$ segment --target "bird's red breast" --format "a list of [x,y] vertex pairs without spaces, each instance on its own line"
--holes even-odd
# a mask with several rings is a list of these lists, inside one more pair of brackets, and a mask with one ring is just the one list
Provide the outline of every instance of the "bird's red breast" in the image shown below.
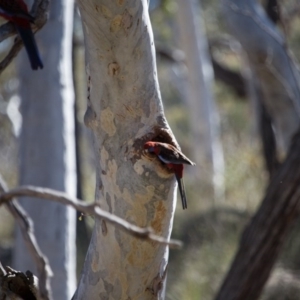
[[178,177],[181,178],[183,177],[183,171],[184,167],[183,164],[175,164],[169,163],[168,162],[167,167],[171,170],[176,174],[177,174]]

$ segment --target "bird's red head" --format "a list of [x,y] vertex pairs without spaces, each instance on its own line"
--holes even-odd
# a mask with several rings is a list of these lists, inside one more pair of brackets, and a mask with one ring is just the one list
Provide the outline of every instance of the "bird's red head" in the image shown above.
[[156,153],[157,151],[157,147],[156,142],[149,141],[144,144],[144,149],[151,153]]
[[155,142],[149,141],[144,144],[144,149],[154,148],[155,146]]

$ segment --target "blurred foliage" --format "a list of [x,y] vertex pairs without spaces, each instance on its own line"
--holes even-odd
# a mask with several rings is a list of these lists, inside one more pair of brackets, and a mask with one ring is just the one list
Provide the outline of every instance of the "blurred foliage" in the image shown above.
[[[183,240],[185,245],[183,251],[171,251],[168,276],[167,299],[173,300],[182,299],[212,299],[226,272],[237,248],[240,233],[262,199],[268,180],[260,150],[260,144],[257,136],[253,106],[245,99],[239,99],[230,88],[216,81],[214,91],[221,120],[221,136],[225,159],[225,199],[221,202],[213,201],[212,191],[205,183],[205,172],[200,183],[196,181],[188,167],[186,172],[185,181],[190,208],[183,212],[179,204],[174,221],[173,237]],[[193,145],[183,83],[186,77],[186,68],[183,62],[170,62],[158,57],[157,61],[160,86],[167,119],[184,152],[189,156]],[[91,134],[83,125],[83,118],[86,107],[86,91],[84,71],[84,48],[80,21],[76,17],[74,37],[74,77],[77,102],[77,120],[79,127],[80,158],[82,174],[82,198],[91,202],[94,198],[95,176]],[[9,103],[17,96],[18,81],[14,66],[12,64],[0,77],[0,172],[11,187],[17,186],[18,174],[17,138],[14,133],[12,120],[8,116]],[[262,299],[300,299],[297,273],[300,267],[299,251],[300,247],[299,230],[299,222],[290,236]],[[151,16],[156,45],[168,49],[180,48],[176,15],[177,11],[176,0],[156,0],[152,7]],[[296,57],[300,59],[300,21],[299,14],[289,19],[289,15],[298,2],[290,0],[284,2],[283,14],[285,23],[282,30],[287,33],[288,43]],[[202,1],[203,15],[208,38],[217,39],[224,36],[226,28],[223,24],[217,1]],[[12,242],[13,222],[6,210],[0,207],[0,258],[9,259],[6,249]],[[220,62],[235,70],[239,70],[240,66],[236,55],[229,48],[214,49],[214,54]],[[78,253],[78,272],[80,272],[87,245],[81,245],[82,249]],[[90,233],[93,225],[93,219],[87,215],[84,220],[88,225]],[[0,48],[0,58],[7,50],[7,44]]]
[[167,299],[212,299],[212,296],[218,287],[222,278],[226,271],[227,266],[232,258],[237,245],[236,240],[242,229],[249,217],[249,213],[221,206],[217,209],[212,209],[201,212],[197,212],[181,221],[180,227],[176,231],[176,238],[181,239],[184,243],[184,251],[172,251],[170,257]]

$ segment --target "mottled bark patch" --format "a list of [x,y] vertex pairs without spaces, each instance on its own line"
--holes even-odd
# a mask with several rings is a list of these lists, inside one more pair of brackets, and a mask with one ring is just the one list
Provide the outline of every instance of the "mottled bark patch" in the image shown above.
[[125,31],[126,33],[132,26],[132,16],[127,9],[126,9],[123,14],[122,17],[122,24]]
[[142,175],[144,172],[144,162],[142,160],[138,160],[134,165],[134,167],[133,165],[135,171],[138,175]]
[[148,264],[151,264],[152,260],[153,260],[152,247],[154,248],[158,246],[153,244],[149,243],[145,246],[144,242],[141,241],[137,239],[132,239],[130,243],[130,245],[131,251],[128,253],[127,260],[130,265],[139,268],[141,268]]
[[97,126],[97,117],[96,112],[91,108],[93,107],[89,106],[88,107],[85,113],[84,118],[84,122],[87,127],[91,129],[95,129]]
[[[144,161],[143,165],[147,168],[151,170],[154,170],[153,165],[155,165],[155,171],[157,175],[161,178],[165,178],[166,179],[171,177],[174,176],[174,172],[171,170],[164,164],[158,159],[156,155],[149,153],[144,153],[145,157],[147,158],[148,162],[146,162]],[[149,173],[148,172],[144,175],[148,176]]]
[[106,222],[103,220],[101,220],[101,227],[103,236],[106,236],[107,234],[107,229]]
[[100,149],[100,163],[102,171],[102,174],[105,175],[108,173],[105,171],[107,167],[107,161],[109,158],[109,154],[107,150],[106,151],[105,147],[102,147],[101,151]]
[[109,107],[101,111],[100,117],[100,121],[101,127],[111,138],[116,132],[116,127],[114,123],[114,114]]
[[[94,248],[94,254],[91,260],[91,268],[94,274],[95,273],[99,270],[99,253],[96,248],[95,250]],[[89,281],[91,282],[91,280],[89,277]]]
[[118,63],[117,62],[113,62],[109,64],[108,67],[108,75],[112,77],[118,76],[120,72],[120,67]]
[[158,296],[164,285],[167,273],[167,265],[165,269],[163,272],[163,274],[158,273],[157,275],[153,280],[150,287],[149,286],[146,290],[150,292],[155,296]]
[[166,207],[164,201],[157,201],[155,204],[155,213],[154,218],[151,222],[151,226],[154,230],[156,234],[161,234],[163,231],[163,225],[164,225],[163,221],[165,220],[167,212]]
[[118,16],[115,16],[112,20],[110,24],[110,30],[112,33],[116,33],[121,29],[122,17],[121,15],[116,15]]
[[110,10],[109,10],[107,6],[103,5],[99,5],[101,6],[96,10],[101,12],[100,13],[105,17],[103,18],[108,19],[112,18],[112,14]]

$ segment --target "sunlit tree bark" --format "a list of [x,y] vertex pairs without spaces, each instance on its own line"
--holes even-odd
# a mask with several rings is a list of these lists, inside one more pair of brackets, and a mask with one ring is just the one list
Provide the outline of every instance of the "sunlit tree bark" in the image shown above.
[[[86,68],[88,87],[88,99],[85,123],[93,132],[95,146],[97,175],[96,199],[104,209],[140,226],[151,226],[158,235],[170,237],[175,204],[174,177],[154,158],[144,153],[143,146],[147,140],[158,140],[176,144],[164,117],[156,71],[154,42],[148,12],[148,4],[146,0],[121,0],[117,1],[105,0],[78,0],[82,18],[86,48]],[[95,225],[85,263],[74,299],[163,299],[164,289],[168,259],[168,250],[166,246],[141,241],[98,219]]]

